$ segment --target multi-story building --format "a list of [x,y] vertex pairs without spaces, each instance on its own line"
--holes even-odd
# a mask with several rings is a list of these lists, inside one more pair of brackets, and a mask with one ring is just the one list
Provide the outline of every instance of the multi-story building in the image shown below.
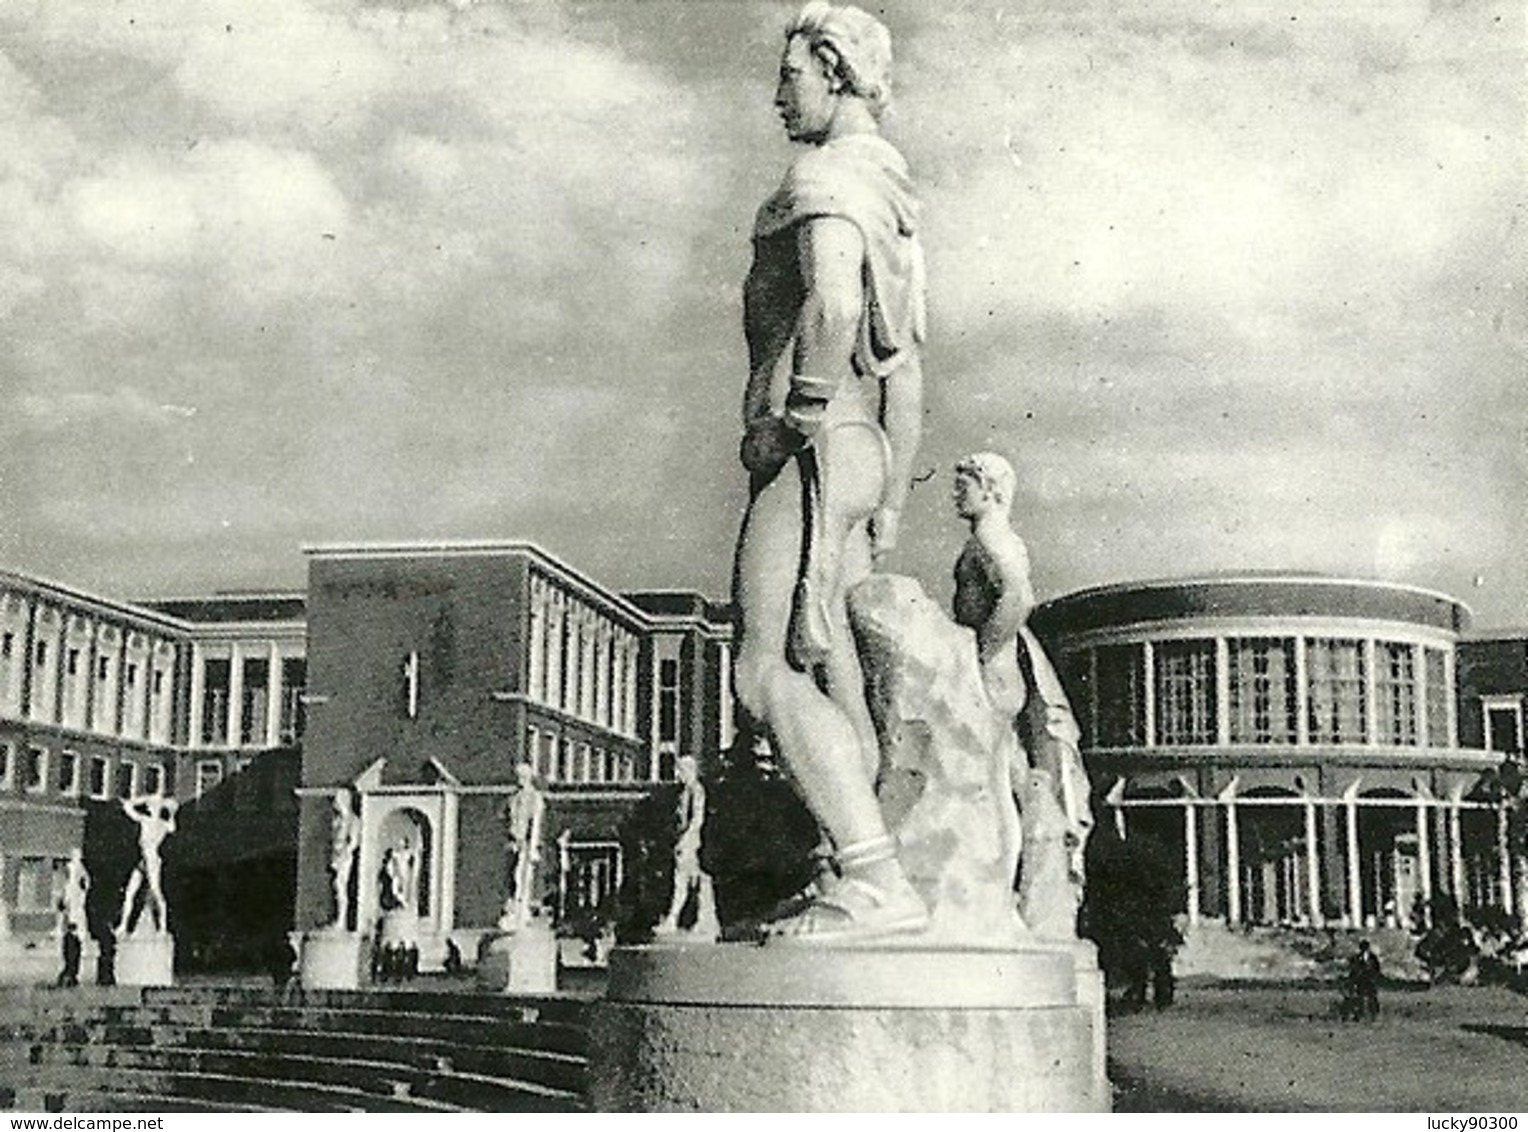
[[[1036,609],[1032,622],[1054,651],[1078,715],[1100,814],[1123,834],[1150,832],[1175,855],[1185,881],[1188,920],[1212,917],[1234,923],[1372,924],[1405,922],[1417,902],[1447,892],[1462,906],[1511,906],[1512,881],[1504,813],[1493,784],[1504,753],[1521,751],[1521,716],[1496,718],[1514,682],[1519,706],[1525,684],[1521,663],[1483,698],[1457,695],[1460,668],[1479,672],[1482,643],[1464,641],[1470,612],[1448,595],[1387,583],[1280,575],[1206,578],[1109,586],[1063,596]],[[1482,707],[1497,744],[1480,743]]]
[[675,759],[684,754],[707,760],[731,731],[727,651],[730,630],[716,607],[693,595],[678,593],[615,594],[529,543],[458,543],[441,545],[329,546],[309,550],[309,725],[304,745],[296,927],[302,931],[329,923],[335,914],[328,870],[332,798],[342,786],[353,790],[363,829],[354,905],[358,924],[371,924],[379,913],[379,875],[386,850],[405,837],[421,850],[420,948],[425,965],[442,961],[449,938],[466,954],[502,914],[510,885],[510,854],[504,815],[519,763],[529,763],[547,800],[536,899],[560,917],[606,905],[623,882],[620,824],[635,804],[674,778]]
[[[90,903],[91,929],[100,932],[116,914],[121,882],[134,861],[131,828],[118,803],[140,796],[177,797],[182,803],[179,842],[165,851],[184,865],[173,878],[188,907],[205,906],[203,886],[210,878],[239,875],[223,866],[274,852],[287,854],[285,885],[290,890],[292,805],[289,782],[246,799],[250,782],[270,780],[283,755],[292,768],[300,721],[292,712],[300,694],[305,643],[301,597],[257,597],[135,604],[103,598],[39,579],[6,572],[0,575],[0,936],[5,937],[6,958],[18,969],[52,965],[61,888],[70,854],[82,849],[95,875]],[[204,695],[210,671],[222,689],[214,698]]]

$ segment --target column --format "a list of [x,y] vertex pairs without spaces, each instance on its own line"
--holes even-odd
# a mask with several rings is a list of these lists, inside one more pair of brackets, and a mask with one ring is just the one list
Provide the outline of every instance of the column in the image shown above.
[[595,661],[594,715],[596,723],[603,727],[609,727],[611,722],[610,709],[610,678],[611,628],[608,622],[602,616],[598,622],[596,636]]
[[1496,812],[1497,820],[1498,881],[1500,889],[1500,907],[1509,913],[1515,910],[1510,842],[1509,815],[1505,805],[1498,803]]
[[639,641],[631,635],[628,639],[628,649],[626,659],[627,668],[625,684],[627,734],[635,736],[641,733],[638,722],[638,714],[639,656],[640,652]]
[[[1415,828],[1418,844],[1418,875],[1419,896],[1425,902],[1430,901],[1432,896],[1431,853],[1426,801],[1419,795],[1415,808]],[[1398,909],[1398,913],[1404,918],[1410,911],[1405,909]]]
[[1461,799],[1457,794],[1450,798],[1447,809],[1449,850],[1450,854],[1450,881],[1454,898],[1458,907],[1462,910],[1465,906],[1467,896],[1462,848],[1462,832]]
[[1185,798],[1184,804],[1185,872],[1188,923],[1190,926],[1197,925],[1200,918],[1200,907],[1197,816],[1194,798]]
[[1307,796],[1304,802],[1304,819],[1306,850],[1306,883],[1308,891],[1308,904],[1307,913],[1310,924],[1317,927],[1323,926],[1322,892],[1319,863],[1319,843],[1315,800]]
[[1222,795],[1225,807],[1226,823],[1227,869],[1227,921],[1229,927],[1241,923],[1242,917],[1238,814],[1235,797]]
[[[191,677],[188,745],[192,748],[199,748],[203,746],[202,722],[205,704],[205,657],[201,643],[193,643],[191,649]],[[151,657],[149,679],[151,690],[157,668],[158,653],[156,648]],[[157,713],[151,697],[151,712],[150,733],[153,734],[157,720],[153,718]]]
[[1143,745],[1149,747],[1156,746],[1156,713],[1154,671],[1154,648],[1152,642],[1148,641],[1142,643],[1142,658],[1144,673],[1142,701],[1143,701],[1143,724],[1144,728]]
[[1362,643],[1362,654],[1364,666],[1363,683],[1363,713],[1366,744],[1370,746],[1379,745],[1378,714],[1376,707],[1377,694],[1376,665],[1376,644],[1373,638],[1367,638]]
[[550,707],[562,708],[564,613],[562,593],[553,590],[550,595],[548,605],[545,701]]
[[1354,928],[1362,928],[1364,924],[1364,915],[1362,903],[1362,879],[1358,822],[1359,816],[1356,793],[1358,785],[1356,781],[1344,796],[1346,816],[1347,897],[1349,925]]
[[275,748],[281,746],[280,731],[282,698],[284,678],[281,649],[275,641],[269,645],[267,661],[268,667],[266,712],[264,746],[268,748]]

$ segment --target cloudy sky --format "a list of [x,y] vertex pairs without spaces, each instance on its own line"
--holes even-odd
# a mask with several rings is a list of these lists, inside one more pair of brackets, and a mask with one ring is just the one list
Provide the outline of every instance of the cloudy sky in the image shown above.
[[[303,584],[302,544],[353,539],[531,538],[613,585],[724,590],[744,484],[734,459],[744,362],[738,294],[752,213],[791,157],[769,103],[787,4],[728,2],[361,4],[324,0],[5,0],[0,28],[0,563],[121,597]],[[1214,570],[1294,569],[1386,578],[1445,589],[1472,604],[1480,626],[1528,624],[1528,327],[1522,4],[1489,0],[1326,0],[928,5],[902,0],[882,7],[898,50],[897,103],[885,126],[913,164],[923,199],[931,278],[925,482],[914,492],[899,567],[942,596],[961,532],[948,507],[948,465],[973,448],[1003,450],[1020,468],[1019,516],[1043,595],[1091,584]]]

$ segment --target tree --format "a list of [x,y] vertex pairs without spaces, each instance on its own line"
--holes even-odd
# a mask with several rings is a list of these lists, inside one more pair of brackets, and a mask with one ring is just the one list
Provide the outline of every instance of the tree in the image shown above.
[[1093,831],[1086,850],[1087,888],[1079,919],[1081,934],[1098,945],[1100,965],[1111,982],[1127,986],[1127,1000],[1139,1005],[1144,999],[1146,982],[1153,972],[1170,974],[1171,958],[1183,941],[1173,918],[1185,905],[1185,892],[1181,876],[1170,854],[1161,843],[1146,834],[1124,839],[1106,822]]

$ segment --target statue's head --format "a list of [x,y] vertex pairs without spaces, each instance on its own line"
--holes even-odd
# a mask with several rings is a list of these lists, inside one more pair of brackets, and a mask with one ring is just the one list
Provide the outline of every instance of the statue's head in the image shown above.
[[353,806],[351,789],[347,786],[341,786],[332,797],[332,807],[336,817],[348,817],[353,815]]
[[1012,465],[1003,457],[993,452],[981,452],[970,455],[958,462],[955,467],[954,500],[957,511],[963,518],[972,518],[994,507],[1006,512],[1012,502],[1016,488],[1016,475]]
[[808,3],[786,29],[786,39],[775,103],[792,141],[823,142],[842,99],[860,100],[878,121],[890,99],[891,36],[884,24],[858,7],[818,2]]
[[528,762],[522,761],[515,767],[516,781],[523,788],[534,785],[535,771],[533,765]]
[[676,779],[683,784],[692,784],[698,780],[698,763],[694,756],[688,755],[682,755],[677,758],[675,764]]

